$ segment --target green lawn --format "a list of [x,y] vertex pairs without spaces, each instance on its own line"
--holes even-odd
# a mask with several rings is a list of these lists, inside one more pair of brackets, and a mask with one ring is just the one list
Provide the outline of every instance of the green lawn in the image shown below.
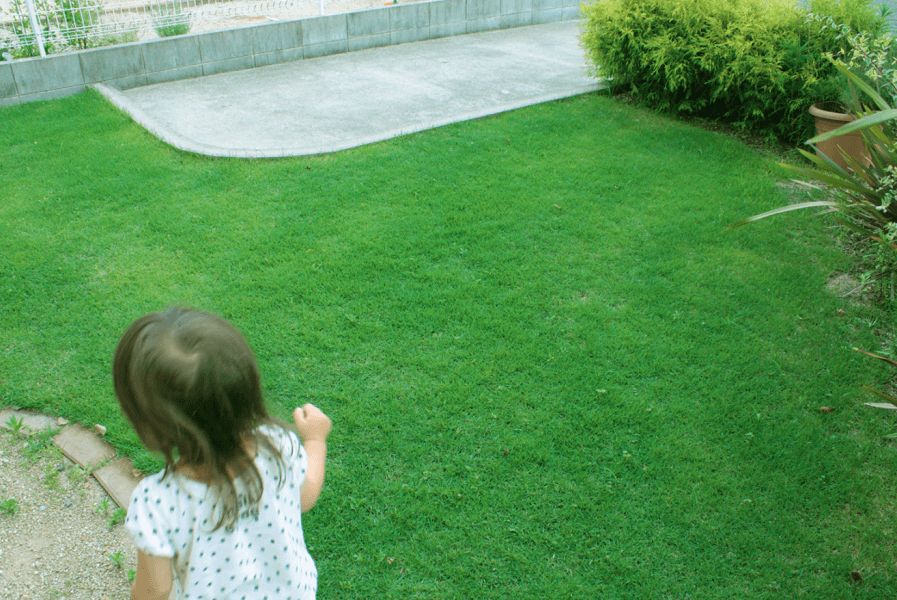
[[891,413],[869,409],[859,384],[881,382],[889,373],[849,348],[877,349],[894,320],[880,309],[851,305],[825,289],[830,276],[851,266],[830,237],[828,221],[791,214],[727,233],[726,225],[788,201],[776,163],[735,140],[589,94],[326,156],[275,160],[213,159],[177,152],[155,140],[93,92],[66,99],[0,109],[0,402],[108,426],[110,441],[148,472],[160,464],[143,450],[116,406],[109,361],[119,334],[139,314],[181,302],[219,313],[243,331],[259,358],[269,404],[281,418],[295,405],[313,401],[334,418],[327,486],[317,508],[305,518],[307,540],[319,567],[321,599],[628,598],[888,598],[897,595],[894,549],[895,445],[883,437],[896,429]]

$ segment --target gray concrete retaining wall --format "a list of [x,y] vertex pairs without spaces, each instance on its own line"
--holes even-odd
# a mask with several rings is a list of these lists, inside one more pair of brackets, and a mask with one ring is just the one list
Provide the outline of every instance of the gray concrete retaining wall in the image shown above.
[[437,0],[344,14],[268,24],[258,26],[189,35],[0,63],[0,106],[62,97],[80,92],[90,84],[101,83],[121,90],[159,83],[263,66],[344,52],[491,30],[570,20],[580,18],[580,0]]

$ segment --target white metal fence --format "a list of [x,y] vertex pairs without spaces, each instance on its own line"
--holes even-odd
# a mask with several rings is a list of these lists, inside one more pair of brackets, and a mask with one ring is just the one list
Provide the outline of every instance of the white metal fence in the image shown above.
[[[297,0],[239,0],[235,1],[201,0],[138,0],[127,2],[99,0],[0,0],[0,51],[17,56],[42,55],[67,49],[83,49],[120,42],[135,41],[139,32],[154,30],[161,37],[186,33],[193,24],[225,17],[264,15],[270,12],[292,7]],[[320,9],[323,14],[323,0]]]

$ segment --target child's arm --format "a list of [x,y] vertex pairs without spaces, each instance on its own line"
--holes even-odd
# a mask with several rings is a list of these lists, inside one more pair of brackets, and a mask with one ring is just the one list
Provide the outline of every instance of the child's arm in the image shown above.
[[147,556],[143,551],[138,550],[138,558],[136,575],[131,590],[131,600],[168,600],[172,586],[172,558]]
[[293,418],[308,457],[308,464],[305,480],[301,487],[301,509],[303,513],[309,511],[317,501],[324,483],[326,454],[326,439],[332,427],[330,419],[319,409],[311,404],[307,404],[294,410]]

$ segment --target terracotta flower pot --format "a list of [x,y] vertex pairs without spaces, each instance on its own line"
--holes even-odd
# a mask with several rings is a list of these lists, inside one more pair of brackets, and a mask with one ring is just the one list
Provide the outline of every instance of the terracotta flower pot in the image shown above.
[[[861,132],[857,131],[821,142],[815,145],[816,155],[825,155],[843,168],[848,169],[839,148],[846,154],[860,161],[865,167],[871,163]],[[854,120],[852,115],[838,112],[834,112],[823,109],[819,104],[814,104],[809,111],[815,118],[817,135],[826,133]]]

